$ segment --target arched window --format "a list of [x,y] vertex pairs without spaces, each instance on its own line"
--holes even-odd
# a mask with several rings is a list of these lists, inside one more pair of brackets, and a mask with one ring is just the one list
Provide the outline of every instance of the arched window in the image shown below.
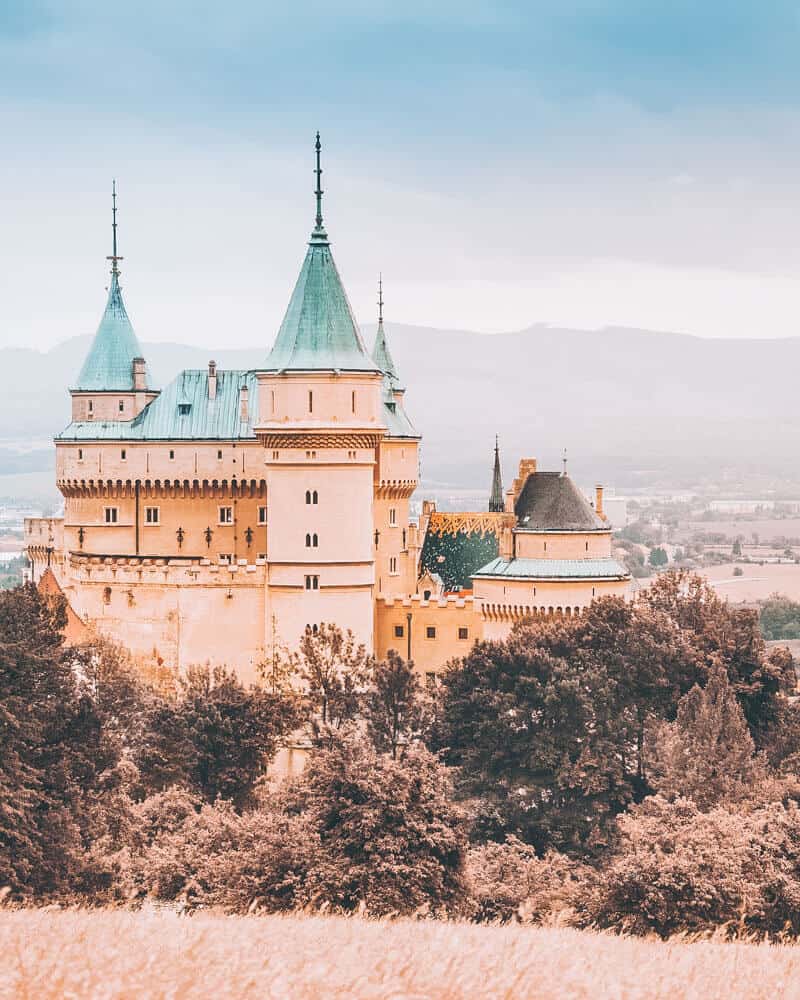
[[305,541],[306,547],[311,547],[311,536],[308,532],[305,537]]
[[318,536],[315,532],[312,536],[312,547],[318,547]]
[[103,600],[105,604],[110,604],[112,592],[110,586],[105,586],[103,593]]
[[318,504],[318,493],[315,489],[312,493],[312,504]]
[[312,495],[311,491],[307,490],[305,493],[305,500],[306,504],[311,504],[312,502]]
[[354,414],[356,411],[356,393],[354,389],[352,392],[352,397],[351,401],[352,411]]
[[313,413],[313,392],[309,390],[308,395],[308,409],[309,413]]

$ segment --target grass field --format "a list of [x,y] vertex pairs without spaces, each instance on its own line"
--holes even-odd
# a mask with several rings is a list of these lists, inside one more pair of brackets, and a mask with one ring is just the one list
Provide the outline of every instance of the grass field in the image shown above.
[[355,919],[298,916],[274,917],[179,916],[169,912],[39,911],[0,911],[0,997],[27,1000],[82,998],[113,1000],[264,998],[271,1000],[379,1000],[400,1000],[581,998],[631,1000],[650,998],[800,998],[800,947],[625,939],[574,930],[459,925],[431,922],[374,923]]

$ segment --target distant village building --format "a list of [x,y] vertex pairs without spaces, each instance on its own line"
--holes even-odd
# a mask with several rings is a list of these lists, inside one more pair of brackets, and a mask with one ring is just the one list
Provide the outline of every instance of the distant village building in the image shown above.
[[55,438],[57,485],[65,500],[64,518],[28,518],[24,528],[33,577],[47,592],[63,592],[69,604],[70,638],[101,634],[126,645],[143,664],[183,669],[197,663],[227,664],[249,681],[277,646],[294,648],[304,631],[331,621],[348,630],[379,657],[393,647],[430,675],[481,638],[502,638],[516,622],[530,616],[580,614],[596,595],[628,593],[629,575],[611,556],[611,527],[604,513],[602,487],[591,505],[563,471],[539,471],[534,459],[523,459],[510,490],[503,492],[497,443],[488,511],[446,515],[424,500],[418,522],[410,520],[410,500],[418,484],[420,437],[405,410],[405,388],[392,357],[385,331],[381,289],[376,342],[371,354],[364,344],[334,262],[322,214],[320,145],[317,137],[316,217],[304,263],[273,346],[258,371],[220,370],[212,360],[206,369],[183,371],[160,392],[149,383],[146,361],[123,303],[117,247],[116,193],[113,197],[111,279],[105,312],[84,364],[72,388],[72,422]]

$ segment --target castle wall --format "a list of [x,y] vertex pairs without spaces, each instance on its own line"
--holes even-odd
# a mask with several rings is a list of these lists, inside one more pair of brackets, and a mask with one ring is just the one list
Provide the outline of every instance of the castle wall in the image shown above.
[[393,648],[404,658],[409,658],[409,633],[411,638],[410,656],[418,673],[426,677],[440,672],[451,659],[467,654],[476,640],[483,637],[483,624],[479,605],[471,597],[459,598],[452,595],[441,601],[426,601],[416,595],[402,600],[385,599],[377,601],[376,618],[376,656],[381,659]]
[[573,559],[602,558],[611,556],[611,532],[596,531],[578,532],[537,532],[521,530],[514,530],[515,554],[517,558],[534,558]]

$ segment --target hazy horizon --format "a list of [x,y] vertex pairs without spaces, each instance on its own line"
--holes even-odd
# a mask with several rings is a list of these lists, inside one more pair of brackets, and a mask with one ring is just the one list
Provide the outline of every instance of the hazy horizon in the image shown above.
[[0,124],[12,150],[0,165],[4,225],[0,248],[0,344],[44,347],[95,330],[103,307],[110,239],[110,178],[117,177],[126,303],[141,340],[244,347],[271,343],[291,294],[313,218],[313,135],[322,130],[326,220],[339,267],[360,322],[374,318],[377,274],[383,271],[387,316],[394,322],[447,329],[512,332],[538,323],[587,329],[615,326],[672,331],[700,337],[791,337],[800,311],[800,250],[794,221],[800,211],[800,72],[795,60],[800,24],[791,4],[774,4],[768,17],[746,4],[644,10],[629,2],[579,2],[553,10],[542,4],[390,5],[347,2],[333,11],[316,1],[295,9],[241,1],[229,9],[146,0],[133,11],[97,2],[34,2],[0,12]]

